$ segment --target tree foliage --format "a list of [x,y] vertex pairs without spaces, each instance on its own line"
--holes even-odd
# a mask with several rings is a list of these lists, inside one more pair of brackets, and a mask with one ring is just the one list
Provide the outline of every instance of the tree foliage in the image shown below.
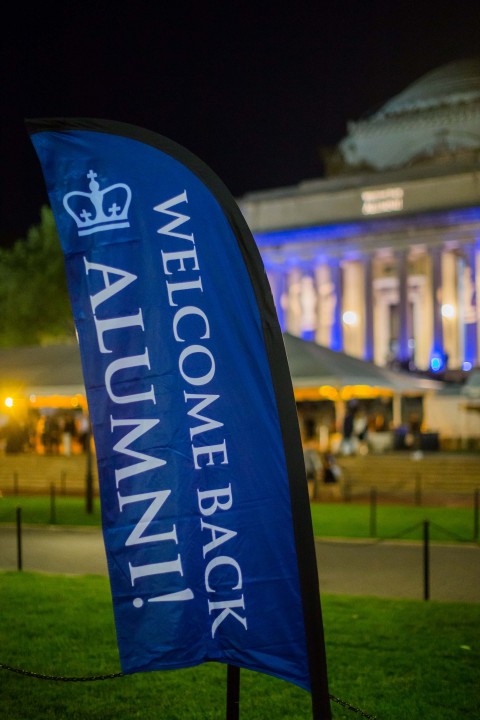
[[64,259],[52,212],[47,205],[41,209],[40,223],[29,228],[26,239],[18,239],[11,248],[0,250],[0,347],[10,347],[72,341],[75,336],[74,323],[67,289]]

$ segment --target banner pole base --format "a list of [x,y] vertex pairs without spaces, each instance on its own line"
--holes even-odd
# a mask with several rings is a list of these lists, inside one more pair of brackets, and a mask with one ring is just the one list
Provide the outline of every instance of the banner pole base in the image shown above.
[[240,673],[240,668],[231,665],[227,665],[227,693],[226,716],[226,720],[239,720]]

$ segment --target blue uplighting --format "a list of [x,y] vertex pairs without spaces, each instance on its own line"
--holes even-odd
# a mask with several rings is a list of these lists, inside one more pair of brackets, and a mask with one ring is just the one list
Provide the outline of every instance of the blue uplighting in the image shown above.
[[360,223],[350,223],[348,224],[342,224],[297,228],[259,233],[255,232],[254,236],[256,242],[260,247],[266,245],[280,246],[289,243],[336,240],[348,237],[361,236],[365,231],[365,227]]
[[451,226],[461,225],[466,222],[475,222],[480,220],[480,206],[471,208],[454,209],[441,212],[423,213],[419,215],[408,215],[404,213],[392,216],[360,221],[283,229],[260,232],[254,231],[254,237],[257,244],[260,248],[267,246],[281,246],[285,244],[307,242],[326,242],[334,240],[358,237],[363,235],[381,232],[397,231],[403,227],[407,229],[413,227],[436,227],[439,223]]
[[430,367],[433,372],[439,372],[444,369],[445,365],[445,361],[444,356],[438,353],[439,354],[433,354],[430,360]]

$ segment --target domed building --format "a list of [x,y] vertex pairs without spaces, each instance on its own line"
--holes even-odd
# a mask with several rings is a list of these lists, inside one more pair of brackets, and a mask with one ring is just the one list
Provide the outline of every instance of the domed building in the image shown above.
[[480,57],[456,61],[429,72],[368,116],[348,124],[347,133],[339,145],[325,156],[325,177],[302,182],[296,186],[251,193],[239,199],[239,205],[256,239],[268,274],[282,328],[286,332],[376,364],[445,375],[445,371],[467,372],[479,364],[480,326],[477,302],[480,280]]
[[478,58],[450,63],[429,73],[390,100],[379,110],[363,121],[349,123],[347,136],[340,144],[340,151],[347,165],[356,168],[363,166],[380,171],[404,167],[424,161],[443,159],[448,162],[455,155],[462,157],[480,149],[480,67]]

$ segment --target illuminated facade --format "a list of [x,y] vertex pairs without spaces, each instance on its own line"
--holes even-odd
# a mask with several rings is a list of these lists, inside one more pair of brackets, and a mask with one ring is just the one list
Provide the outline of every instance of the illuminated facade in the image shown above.
[[253,193],[238,201],[259,247],[269,278],[282,328],[290,333],[380,365],[397,364],[419,370],[470,369],[479,364],[480,332],[478,301],[480,286],[480,59],[454,62],[426,75],[365,120],[349,124],[347,136],[329,157],[325,179],[304,181],[297,186]]

